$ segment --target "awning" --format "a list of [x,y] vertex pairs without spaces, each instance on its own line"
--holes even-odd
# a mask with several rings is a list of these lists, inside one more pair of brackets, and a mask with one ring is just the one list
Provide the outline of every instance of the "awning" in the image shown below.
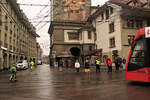
[[102,50],[104,49],[98,49],[91,51],[84,55],[85,56],[89,56],[96,55],[98,53],[102,53]]
[[0,48],[3,50],[7,50],[7,48],[3,47]]
[[66,58],[69,57],[67,58],[71,57],[75,57],[71,55],[60,55],[56,57],[62,58]]

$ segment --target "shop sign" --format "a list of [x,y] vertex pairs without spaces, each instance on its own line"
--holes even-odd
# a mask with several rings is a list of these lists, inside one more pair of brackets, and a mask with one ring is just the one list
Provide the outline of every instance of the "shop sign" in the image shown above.
[[56,51],[52,51],[52,54],[56,54]]

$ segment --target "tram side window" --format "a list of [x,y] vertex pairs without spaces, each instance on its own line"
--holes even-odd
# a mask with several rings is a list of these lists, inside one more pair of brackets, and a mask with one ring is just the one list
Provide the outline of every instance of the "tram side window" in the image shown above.
[[128,71],[130,71],[142,68],[143,66],[144,68],[144,44],[143,39],[139,39],[141,40],[136,41],[136,44],[131,55],[128,67]]

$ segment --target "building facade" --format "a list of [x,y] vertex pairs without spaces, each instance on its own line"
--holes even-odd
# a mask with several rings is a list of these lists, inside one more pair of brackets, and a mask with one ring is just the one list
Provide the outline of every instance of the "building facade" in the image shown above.
[[32,59],[36,60],[36,54],[37,56],[36,50],[37,52],[36,41],[36,37],[40,37],[36,34],[35,30],[36,30],[33,25],[29,22],[27,18],[18,5],[17,6],[16,0],[1,0],[0,3],[0,70],[4,69],[8,69],[12,64],[18,62],[16,61],[25,59],[29,61]]
[[51,0],[51,4],[53,5],[51,9],[51,22],[49,30],[50,38],[50,52],[51,62],[55,62],[53,60],[56,58],[71,57],[75,56],[77,57],[87,55],[88,52],[94,49],[95,49],[95,35],[93,31],[94,29],[88,26],[86,20],[87,22],[87,19],[90,14],[90,12],[91,0]]
[[89,20],[93,25],[96,29],[97,38],[96,43],[98,49],[102,49],[103,51],[103,57],[108,56],[113,59],[114,56],[118,55],[123,58],[127,58],[129,53],[130,47],[131,49],[131,44],[139,29],[148,26],[150,26],[149,22],[150,14],[149,15],[150,10],[146,8],[142,8],[134,7],[122,3],[109,1],[104,5],[100,7],[99,8],[92,16],[90,16]]

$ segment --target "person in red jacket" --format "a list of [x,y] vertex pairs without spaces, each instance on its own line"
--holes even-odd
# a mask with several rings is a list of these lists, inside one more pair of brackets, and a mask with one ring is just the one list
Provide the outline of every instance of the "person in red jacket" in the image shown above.
[[108,72],[112,72],[112,62],[108,57],[107,64],[108,68]]

